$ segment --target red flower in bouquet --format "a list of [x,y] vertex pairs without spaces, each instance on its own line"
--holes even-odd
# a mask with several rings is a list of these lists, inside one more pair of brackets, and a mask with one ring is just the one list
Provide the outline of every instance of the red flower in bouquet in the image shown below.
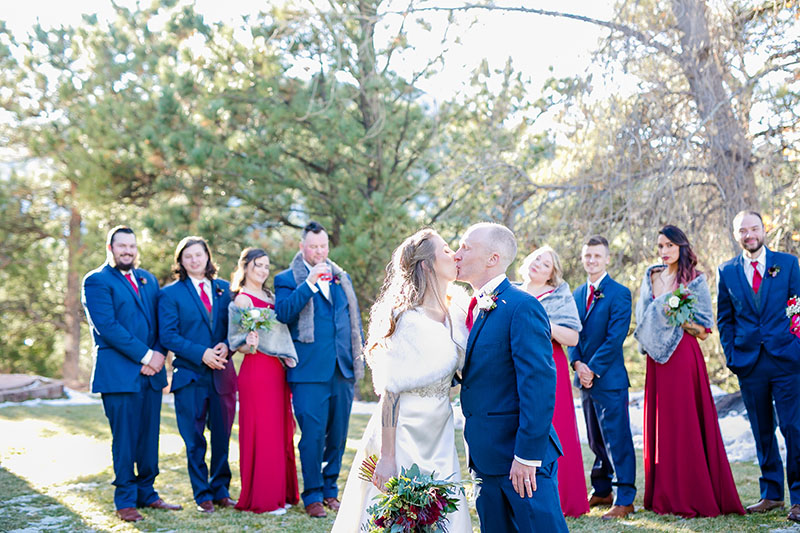
[[788,299],[786,311],[787,316],[790,320],[790,332],[794,335],[800,338],[800,300],[797,295],[795,295]]

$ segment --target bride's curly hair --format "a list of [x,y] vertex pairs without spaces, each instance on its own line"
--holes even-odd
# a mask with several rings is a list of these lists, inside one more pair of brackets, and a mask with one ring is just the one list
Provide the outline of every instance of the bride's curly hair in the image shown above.
[[370,319],[366,347],[367,358],[371,358],[373,350],[394,334],[398,321],[404,312],[421,306],[426,292],[431,289],[439,306],[446,314],[445,294],[439,294],[434,267],[436,248],[432,238],[439,234],[431,228],[425,228],[406,238],[400,246],[393,251],[391,260],[386,267],[386,276],[378,297],[370,310]]

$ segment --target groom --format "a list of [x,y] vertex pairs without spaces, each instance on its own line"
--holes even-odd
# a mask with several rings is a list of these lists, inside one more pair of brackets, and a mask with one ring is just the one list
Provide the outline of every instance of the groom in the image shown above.
[[458,279],[469,283],[475,291],[467,315],[467,326],[470,330],[462,376],[461,396],[470,466],[481,482],[476,504],[482,532],[568,532],[561,508],[557,485],[557,462],[561,449],[552,422],[555,399],[556,372],[553,360],[549,322],[545,311],[535,298],[511,285],[505,274],[516,255],[517,245],[513,234],[506,226],[490,223],[472,225],[466,232],[454,257],[458,270]]
[[786,474],[792,506],[787,518],[800,523],[800,340],[790,333],[790,322],[785,312],[788,298],[800,294],[800,270],[797,257],[767,249],[764,245],[765,231],[761,215],[753,211],[742,211],[734,218],[733,233],[743,252],[718,267],[718,327],[728,366],[738,377],[742,396],[754,436],[761,473],[759,481],[761,498],[759,502],[746,508],[749,513],[758,513],[785,507],[783,467],[775,434],[776,421],[786,441],[787,457]]

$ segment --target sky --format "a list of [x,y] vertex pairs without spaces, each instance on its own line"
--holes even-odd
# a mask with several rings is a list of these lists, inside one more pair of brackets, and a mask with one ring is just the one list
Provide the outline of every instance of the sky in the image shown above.
[[[471,74],[485,57],[492,69],[502,68],[508,57],[512,58],[515,68],[523,73],[536,88],[547,78],[553,75],[560,77],[584,73],[591,62],[591,53],[608,31],[590,24],[564,19],[528,14],[476,11],[456,16],[461,24],[448,34],[450,44],[443,71],[431,79],[421,81],[420,87],[437,100],[444,100],[468,83]],[[97,13],[101,18],[108,18],[114,12],[110,0],[22,0],[0,14],[15,34],[22,35],[37,21],[46,27],[79,24],[82,14]],[[431,56],[438,53],[446,15],[440,13],[425,15],[434,27],[430,33],[411,28],[409,39],[416,49],[393,63],[393,68],[402,75],[412,72]],[[211,21],[240,22],[241,15],[256,13],[284,0],[195,0],[196,9]],[[517,2],[498,0],[497,5],[517,5],[570,12],[605,20],[612,18],[613,0],[528,0]],[[376,29],[376,40],[390,36],[397,27],[399,16],[385,18],[387,22]],[[121,5],[134,5],[135,0],[118,0]],[[465,2],[443,1],[438,5],[457,5]],[[408,1],[383,4],[404,6]]]

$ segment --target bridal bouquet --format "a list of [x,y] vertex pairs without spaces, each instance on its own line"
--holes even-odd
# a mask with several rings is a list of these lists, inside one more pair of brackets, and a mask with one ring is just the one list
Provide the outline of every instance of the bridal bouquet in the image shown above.
[[790,297],[787,303],[786,313],[790,320],[790,332],[800,338],[800,300],[797,295]]
[[[238,323],[242,330],[252,332],[257,330],[266,331],[270,331],[276,320],[275,314],[273,310],[265,307],[266,308],[258,308],[240,309],[239,314]],[[256,346],[251,346],[249,351],[253,354],[256,350]]]
[[[429,533],[446,532],[448,519],[446,515],[455,511],[458,505],[457,492],[463,493],[465,482],[434,479],[434,473],[427,475],[421,473],[418,465],[413,464],[409,469],[402,468],[399,475],[390,479],[386,485],[386,492],[376,497],[377,503],[367,509],[370,519],[361,529],[367,533]],[[377,462],[377,457],[373,455],[364,460],[361,466],[359,476],[364,481],[371,482]]]
[[697,299],[695,295],[691,293],[685,285],[681,284],[670,295],[667,299],[664,310],[669,325],[675,327],[679,327],[683,324],[693,320],[694,316],[694,309]]

